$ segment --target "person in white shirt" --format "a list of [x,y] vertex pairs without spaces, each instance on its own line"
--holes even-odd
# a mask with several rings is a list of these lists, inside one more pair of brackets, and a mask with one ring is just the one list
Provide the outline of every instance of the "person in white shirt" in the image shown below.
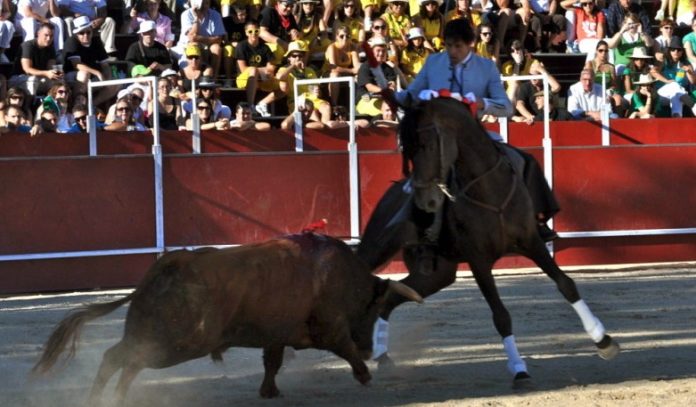
[[15,18],[15,26],[22,36],[24,42],[29,41],[35,38],[35,34],[42,23],[50,22],[54,28],[53,43],[56,54],[63,49],[64,39],[63,22],[60,16],[60,9],[56,0],[19,0],[17,3],[17,12]]
[[601,111],[603,106],[606,102],[606,98],[603,93],[601,85],[594,83],[594,75],[591,69],[583,69],[580,75],[580,81],[571,86],[568,93],[567,104],[567,111],[576,119],[583,119],[597,121],[601,121]]

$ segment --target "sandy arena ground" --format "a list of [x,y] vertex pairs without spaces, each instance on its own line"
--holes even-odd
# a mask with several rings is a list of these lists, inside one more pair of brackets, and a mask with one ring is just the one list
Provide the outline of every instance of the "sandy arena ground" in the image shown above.
[[[300,352],[282,368],[277,380],[283,397],[265,401],[256,396],[263,372],[260,349],[231,349],[224,354],[224,364],[214,364],[208,357],[162,370],[146,370],[136,378],[125,404],[132,407],[235,406],[538,406],[696,406],[696,267],[676,267],[620,272],[571,273],[584,298],[622,347],[622,353],[610,363],[600,359],[571,307],[562,298],[551,281],[540,273],[506,274],[498,277],[500,293],[512,315],[518,344],[533,377],[536,389],[525,392],[513,392],[501,344],[490,318],[489,310],[468,273],[450,288],[427,299],[426,305],[407,304],[392,314],[391,354],[398,365],[394,372],[379,371],[374,362],[368,363],[374,378],[368,387],[354,381],[347,363],[326,352],[310,350]],[[128,291],[0,298],[0,407],[48,406],[55,407],[83,405],[103,351],[120,339],[126,307],[86,326],[76,358],[54,374],[29,381],[27,375],[55,324],[71,309],[83,303],[114,300]],[[112,380],[105,395],[110,396],[116,380]]]

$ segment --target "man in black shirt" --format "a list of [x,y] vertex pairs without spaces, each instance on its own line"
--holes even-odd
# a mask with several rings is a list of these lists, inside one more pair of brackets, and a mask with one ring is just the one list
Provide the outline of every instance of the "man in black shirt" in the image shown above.
[[[64,67],[67,81],[73,83],[74,93],[86,93],[86,82],[112,79],[111,68],[107,62],[108,56],[103,44],[98,36],[94,36],[93,28],[88,17],[81,16],[73,20],[74,27],[72,36],[66,40],[64,50],[66,63]],[[95,93],[94,104],[100,104],[112,98],[118,91],[118,87],[103,87]]]
[[153,74],[157,76],[163,71],[171,67],[172,63],[168,49],[162,44],[155,40],[156,30],[155,22],[151,20],[145,20],[140,23],[138,32],[140,39],[136,42],[130,45],[125,58],[128,63],[128,71],[130,72],[135,65],[142,65],[150,70]]
[[262,40],[266,42],[273,52],[275,56],[274,63],[280,63],[290,41],[299,40],[299,31],[297,23],[292,13],[292,6],[296,0],[280,0],[273,6],[266,6],[261,12],[260,23],[260,36]]
[[54,81],[62,80],[63,76],[62,67],[56,65],[56,54],[53,46],[54,26],[50,23],[42,23],[37,30],[35,38],[21,44],[21,53],[15,59],[13,69],[13,75],[9,81],[9,86],[19,86],[26,90],[32,95],[42,95],[53,85]]
[[375,59],[380,63],[380,67],[387,82],[386,84],[380,84],[370,68],[369,62],[362,63],[359,69],[358,73],[356,89],[356,97],[358,100],[356,110],[359,114],[363,114],[371,116],[377,116],[381,114],[381,110],[382,98],[372,96],[380,93],[384,86],[396,91],[397,77],[403,84],[407,82],[403,74],[397,66],[393,66],[387,62],[387,45],[383,38],[372,38],[369,43],[372,49]]

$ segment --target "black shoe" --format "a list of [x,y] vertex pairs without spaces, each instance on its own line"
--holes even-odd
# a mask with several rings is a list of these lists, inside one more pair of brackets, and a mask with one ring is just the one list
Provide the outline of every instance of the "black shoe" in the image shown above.
[[538,232],[541,237],[543,241],[548,242],[555,240],[559,238],[558,234],[552,229],[547,226],[546,223],[539,223],[538,226]]

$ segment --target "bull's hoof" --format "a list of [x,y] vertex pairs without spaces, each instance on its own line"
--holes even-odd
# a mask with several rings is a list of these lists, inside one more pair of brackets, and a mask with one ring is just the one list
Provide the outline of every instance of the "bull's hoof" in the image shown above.
[[605,335],[603,339],[598,343],[596,344],[598,349],[598,353],[601,358],[605,360],[610,360],[614,358],[618,355],[620,351],[620,347],[618,343],[612,339],[609,335]]
[[395,365],[391,358],[389,357],[387,353],[384,353],[376,359],[375,359],[378,363],[378,368],[380,371],[384,371],[388,372],[395,369]]
[[520,391],[525,391],[534,389],[534,384],[530,375],[526,372],[519,372],[514,376],[512,386],[513,390]]
[[370,382],[372,377],[370,373],[366,371],[366,372],[360,374],[356,374],[354,375],[355,379],[361,383],[362,385],[366,385]]

